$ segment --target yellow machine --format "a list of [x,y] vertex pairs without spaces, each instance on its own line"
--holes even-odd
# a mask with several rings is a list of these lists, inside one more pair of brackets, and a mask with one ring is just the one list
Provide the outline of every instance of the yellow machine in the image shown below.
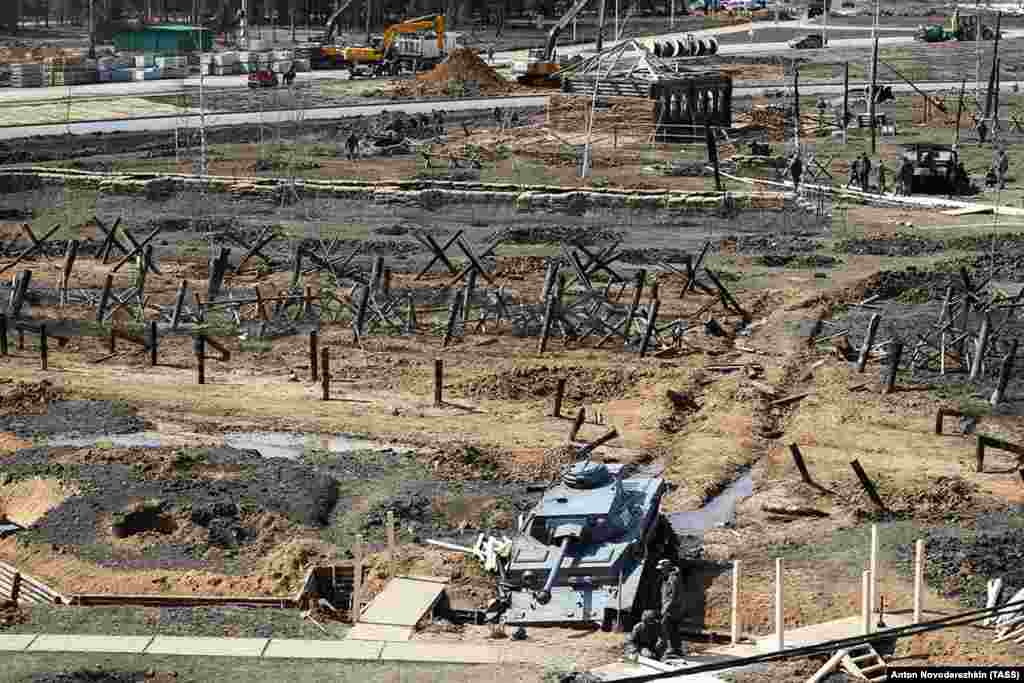
[[[533,85],[544,85],[553,86],[558,84],[552,77],[561,70],[562,65],[554,59],[558,37],[586,6],[591,0],[576,0],[550,31],[544,47],[529,49],[527,62],[513,63],[513,72],[517,78],[518,82]],[[604,25],[604,11],[605,1],[601,0],[598,14],[601,24],[598,31],[597,48],[599,52],[602,48]]]
[[[370,71],[372,75],[394,74],[403,68],[414,70],[430,68],[442,61],[451,47],[445,32],[445,20],[443,15],[431,15],[412,19],[387,27],[382,37],[372,38],[370,46],[350,47],[325,46],[321,48],[321,60],[340,68],[347,68],[356,71]],[[408,34],[421,33],[431,31],[436,34],[436,39],[420,37],[406,38]]]

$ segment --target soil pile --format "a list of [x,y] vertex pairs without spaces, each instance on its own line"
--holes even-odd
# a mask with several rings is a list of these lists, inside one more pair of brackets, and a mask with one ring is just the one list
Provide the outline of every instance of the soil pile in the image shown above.
[[[236,551],[254,563],[261,562],[268,552],[283,540],[298,538],[305,530],[312,534],[327,522],[339,495],[336,480],[306,465],[276,458],[264,459],[257,452],[223,448],[197,449],[102,449],[32,448],[0,460],[0,466],[15,482],[41,477],[73,483],[80,492],[50,508],[23,534],[44,545],[55,544],[74,554],[81,550],[100,565],[122,568],[171,569],[216,566],[226,550]],[[141,501],[152,502],[159,513],[150,525],[139,525],[123,538],[115,537],[112,526]]]
[[462,48],[452,51],[447,59],[430,71],[417,76],[418,81],[445,82],[450,80],[477,81],[481,86],[504,87],[508,85],[496,72],[480,58],[476,51],[468,48]]
[[[621,137],[635,131],[648,137],[654,124],[654,101],[644,98],[618,97],[607,97],[608,109],[595,112],[594,122],[594,135],[605,135],[617,130]],[[549,99],[548,114],[548,124],[552,129],[576,132],[587,130],[593,103],[591,96],[553,95]]]
[[573,402],[610,400],[620,398],[643,377],[638,371],[607,368],[563,367],[557,368],[540,367],[521,367],[472,379],[461,384],[460,388],[472,397],[509,400],[525,400],[553,395],[559,379],[567,377],[572,379],[566,383],[564,398]]
[[[24,406],[27,410],[10,410],[6,399],[1,404],[4,415],[0,415],[0,431],[13,432],[16,436],[29,438],[40,435],[77,434],[120,434],[138,432],[146,429],[146,422],[133,414],[135,410],[121,403],[105,401],[79,400],[50,400],[60,394],[45,381],[35,385],[18,385],[9,400],[11,406]],[[40,403],[47,403],[45,411],[39,410]]]
[[49,402],[63,398],[63,392],[47,380],[32,383],[22,382],[15,382],[8,380],[0,380],[0,415],[42,415],[46,413]]
[[965,236],[951,239],[946,241],[946,248],[951,249],[970,251],[993,251],[997,252],[1008,251],[1024,251],[1024,233],[1006,234],[994,234],[990,233],[983,235]]
[[859,238],[844,240],[838,243],[835,248],[837,252],[864,255],[874,255],[896,257],[917,256],[941,252],[946,246],[941,240],[929,239],[906,233],[897,233],[891,237],[877,238]]
[[[1000,531],[990,531],[967,537],[961,537],[937,532],[926,540],[927,561],[925,575],[927,582],[948,597],[958,598],[964,606],[984,607],[986,595],[986,584],[988,580],[1000,577],[1004,578],[1004,597],[1012,595],[1024,585],[1024,529],[1007,527]],[[911,571],[914,553],[912,544],[898,548],[897,553],[905,571]]]
[[563,468],[576,462],[579,448],[569,445],[563,445],[546,450],[538,462],[518,462],[513,468],[516,477],[525,481],[543,481],[548,482],[556,480],[561,474]]

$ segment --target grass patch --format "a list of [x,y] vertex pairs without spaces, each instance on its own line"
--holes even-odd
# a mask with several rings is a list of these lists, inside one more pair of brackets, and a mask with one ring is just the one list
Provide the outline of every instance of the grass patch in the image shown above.
[[216,657],[128,655],[49,653],[43,657],[33,653],[9,653],[4,659],[5,679],[11,681],[31,680],[35,677],[58,672],[86,672],[80,680],[102,680],[101,671],[122,671],[143,672],[151,669],[157,672],[176,672],[176,683],[250,683],[254,681],[289,681],[293,683],[319,683],[323,681],[360,681],[364,683],[393,683],[397,680],[414,680],[418,682],[485,683],[489,682],[538,680],[542,674],[541,668],[524,665],[456,665],[396,662],[365,662],[314,660],[304,660],[299,667],[294,660]]
[[240,350],[244,352],[261,354],[271,351],[273,346],[271,341],[262,339],[255,339],[251,340],[247,339],[240,343]]

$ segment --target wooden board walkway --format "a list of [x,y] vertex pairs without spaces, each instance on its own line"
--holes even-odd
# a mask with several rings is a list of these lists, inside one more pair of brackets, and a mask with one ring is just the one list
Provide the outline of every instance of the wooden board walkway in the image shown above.
[[377,595],[360,617],[358,622],[348,637],[357,640],[407,641],[412,637],[414,630],[421,618],[431,610],[443,594],[448,582],[447,579],[436,577],[420,577],[404,576],[391,579],[381,593]]

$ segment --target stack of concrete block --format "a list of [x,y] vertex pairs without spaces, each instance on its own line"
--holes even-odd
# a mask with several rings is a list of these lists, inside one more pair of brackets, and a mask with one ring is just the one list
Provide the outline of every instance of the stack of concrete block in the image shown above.
[[11,76],[10,81],[12,87],[42,87],[47,80],[46,71],[42,63],[23,63],[10,65]]

